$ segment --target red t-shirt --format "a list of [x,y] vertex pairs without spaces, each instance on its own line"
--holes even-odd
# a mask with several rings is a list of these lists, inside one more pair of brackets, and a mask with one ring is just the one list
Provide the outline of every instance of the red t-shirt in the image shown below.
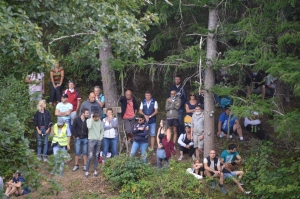
[[127,100],[127,105],[125,113],[123,117],[125,119],[130,119],[134,117],[135,116],[133,104],[133,101],[129,101],[129,103]]
[[81,98],[79,92],[74,89],[74,91],[72,92],[68,89],[63,92],[63,93],[68,95],[68,102],[72,104],[73,106],[73,110],[71,111],[76,111],[77,107],[77,103],[79,99],[80,100]]

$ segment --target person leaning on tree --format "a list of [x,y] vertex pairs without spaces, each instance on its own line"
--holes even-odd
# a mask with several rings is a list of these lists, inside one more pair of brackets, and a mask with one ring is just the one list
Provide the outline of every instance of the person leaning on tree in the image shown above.
[[83,155],[83,162],[84,160],[83,171],[87,170],[86,169],[87,156],[88,140],[88,131],[87,124],[86,120],[88,119],[89,111],[87,108],[85,108],[81,110],[81,114],[80,116],[75,118],[73,124],[73,135],[75,138],[75,165],[72,171],[75,171],[79,169],[78,161],[81,154]]
[[[207,177],[211,177],[218,178],[219,180],[219,184],[221,192],[222,192],[225,194],[227,194],[227,192],[224,187],[224,175],[221,167],[219,158],[216,157],[216,153],[215,150],[211,150],[210,153],[210,155],[203,160],[204,168],[204,175]],[[216,187],[216,182],[214,181],[212,181],[212,189],[215,189]]]
[[143,115],[144,115],[146,121],[149,127],[151,139],[151,149],[154,150],[154,146],[156,135],[156,115],[158,112],[158,105],[157,101],[153,99],[151,93],[148,91],[146,91],[145,94],[145,99],[141,102],[140,107],[139,113]]

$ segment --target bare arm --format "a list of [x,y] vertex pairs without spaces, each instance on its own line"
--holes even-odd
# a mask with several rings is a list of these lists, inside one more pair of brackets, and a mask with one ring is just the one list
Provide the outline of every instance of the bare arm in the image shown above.
[[241,162],[242,160],[241,156],[239,155],[238,155],[235,157],[239,160],[235,162]]
[[139,109],[139,114],[140,114],[144,115],[143,111],[141,110],[143,109]]
[[43,77],[42,82],[42,94],[46,93],[45,92],[45,81]]
[[218,132],[221,132],[221,128],[222,124],[219,120],[218,125]]
[[193,113],[194,111],[194,109],[189,109],[189,107],[186,103],[185,106],[186,113]]
[[55,89],[55,84],[53,76],[53,71],[50,71],[50,78],[53,86]]
[[60,82],[59,86],[61,86],[63,82],[64,78],[64,70],[65,69],[61,70],[61,75]]
[[169,129],[167,129],[167,141],[170,142],[171,138],[171,130]]
[[160,138],[159,140],[160,127],[157,132],[156,141],[157,141],[157,145],[160,149]]
[[26,77],[25,79],[25,83],[31,83],[31,81],[29,77]]
[[151,114],[151,117],[155,116],[158,112],[158,111],[157,107],[154,112],[154,113]]
[[59,109],[55,109],[55,116],[67,116],[71,114],[72,110],[71,109],[65,112],[60,112]]

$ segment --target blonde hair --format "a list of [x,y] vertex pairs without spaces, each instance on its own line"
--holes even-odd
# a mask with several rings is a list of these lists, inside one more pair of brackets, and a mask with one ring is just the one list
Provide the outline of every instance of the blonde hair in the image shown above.
[[43,99],[39,101],[37,106],[37,110],[40,112],[41,112],[41,106],[44,101],[46,104],[46,100]]

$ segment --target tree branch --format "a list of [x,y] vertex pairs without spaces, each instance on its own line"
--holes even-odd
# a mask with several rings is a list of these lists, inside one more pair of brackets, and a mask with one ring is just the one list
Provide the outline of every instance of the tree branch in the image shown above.
[[97,33],[93,31],[94,32],[86,33],[79,33],[72,35],[68,35],[53,39],[50,43],[49,41],[49,45],[51,45],[53,42],[67,38],[70,38],[71,36],[71,38],[83,35],[94,35]]
[[167,0],[165,0],[166,3],[172,6],[174,5]]
[[201,34],[197,34],[193,33],[194,34],[188,34],[185,36],[198,36],[207,37],[208,35]]
[[284,116],[284,114],[276,110],[271,110],[274,112],[282,116]]

